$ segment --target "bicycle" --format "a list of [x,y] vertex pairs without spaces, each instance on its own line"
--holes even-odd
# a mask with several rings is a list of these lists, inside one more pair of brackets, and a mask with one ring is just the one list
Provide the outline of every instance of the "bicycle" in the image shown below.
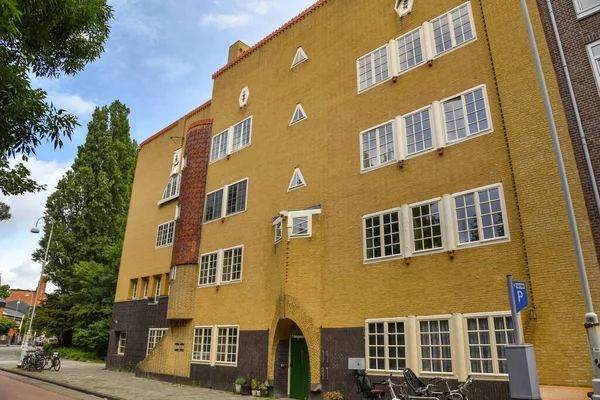
[[[468,376],[466,382],[460,383],[456,389],[451,389],[446,379],[440,378],[436,378],[431,381],[433,383],[426,384],[418,378],[414,372],[410,368],[406,368],[403,373],[407,386],[417,395],[407,398],[411,400],[416,399],[424,400],[428,398],[436,399],[440,396],[445,396],[445,399],[450,400],[468,400],[467,394],[468,392],[467,388],[473,381],[472,377]],[[446,390],[440,389],[435,384],[440,382],[444,382],[446,386]]]
[[32,372],[36,371],[40,372],[45,368],[46,360],[42,352],[38,351],[33,351],[26,354],[23,359],[22,368]]
[[43,368],[49,370],[54,369],[57,373],[60,369],[61,365],[60,357],[58,352],[54,352],[52,356],[49,356],[45,357],[45,364],[49,366],[46,368],[47,367]]

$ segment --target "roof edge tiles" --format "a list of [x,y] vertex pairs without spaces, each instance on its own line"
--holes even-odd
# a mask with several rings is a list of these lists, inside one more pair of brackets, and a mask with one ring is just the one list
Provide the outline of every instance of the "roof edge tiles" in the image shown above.
[[332,0],[320,0],[286,23],[252,47],[227,64],[219,70],[213,74],[212,79],[216,78],[248,56],[287,30],[317,9]]
[[190,118],[199,112],[211,106],[212,100],[208,100],[208,101],[198,107],[187,114],[186,113],[185,118],[186,120]]

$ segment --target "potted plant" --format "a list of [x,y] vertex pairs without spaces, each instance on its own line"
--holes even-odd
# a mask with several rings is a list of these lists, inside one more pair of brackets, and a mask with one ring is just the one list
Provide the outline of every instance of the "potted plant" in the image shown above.
[[258,397],[259,395],[259,383],[256,379],[252,379],[251,382],[252,395],[255,397]]
[[241,394],[242,386],[246,384],[246,379],[243,377],[239,377],[235,380],[235,384],[236,394]]
[[263,383],[259,385],[260,392],[260,396],[263,397],[267,397],[268,390],[267,386]]
[[342,393],[338,391],[334,391],[332,392],[326,392],[324,395],[323,399],[326,400],[344,400],[344,397]]

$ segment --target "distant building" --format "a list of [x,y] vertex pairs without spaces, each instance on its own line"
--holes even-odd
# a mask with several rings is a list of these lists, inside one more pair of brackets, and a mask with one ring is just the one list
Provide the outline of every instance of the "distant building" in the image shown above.
[[[10,296],[5,301],[4,307],[0,307],[0,315],[4,318],[9,318],[15,320],[16,327],[9,332],[7,340],[13,341],[12,337],[18,337],[20,329],[25,317],[28,313],[35,300],[36,290],[20,289],[11,289]],[[46,299],[46,285],[47,287],[46,277],[43,277],[42,279],[39,297],[37,303],[38,306],[42,301]],[[0,344],[4,344],[1,338],[0,339]]]

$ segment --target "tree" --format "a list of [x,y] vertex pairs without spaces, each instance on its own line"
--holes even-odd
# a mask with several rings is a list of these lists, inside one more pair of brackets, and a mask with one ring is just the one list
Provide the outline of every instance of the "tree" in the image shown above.
[[3,318],[1,319],[0,320],[0,336],[4,336],[8,334],[10,330],[11,329],[15,327],[15,324],[13,320],[8,318]]
[[7,220],[11,218],[10,209],[10,208],[7,204],[0,202],[0,221],[2,221]]
[[[103,0],[0,0],[0,192],[5,196],[41,191],[44,187],[31,179],[29,170],[22,164],[10,165],[9,159],[20,156],[26,162],[28,157],[35,154],[36,147],[45,142],[49,142],[56,148],[62,146],[64,137],[70,139],[78,122],[74,115],[57,108],[47,101],[47,93],[41,89],[31,89],[30,76],[56,78],[63,74],[74,75],[82,70],[89,63],[100,57],[104,50],[104,45],[110,31],[108,23],[112,17],[112,8]],[[11,216],[5,212],[4,216]]]
[[10,295],[11,290],[9,285],[0,285],[0,299],[5,299],[6,301]]
[[[77,156],[71,168],[59,182],[56,190],[48,199],[46,206],[46,219],[54,221],[54,231],[45,272],[58,290],[47,299],[36,314],[34,322],[37,326],[62,338],[65,343],[73,339],[73,344],[104,355],[108,344],[108,327],[112,310],[125,227],[137,155],[137,144],[131,140],[128,118],[129,109],[118,100],[108,107],[96,108],[88,125],[88,132],[85,143],[79,147]],[[40,249],[34,253],[34,259],[41,259],[47,242],[48,231],[40,241]],[[88,347],[96,341],[94,348]]]

